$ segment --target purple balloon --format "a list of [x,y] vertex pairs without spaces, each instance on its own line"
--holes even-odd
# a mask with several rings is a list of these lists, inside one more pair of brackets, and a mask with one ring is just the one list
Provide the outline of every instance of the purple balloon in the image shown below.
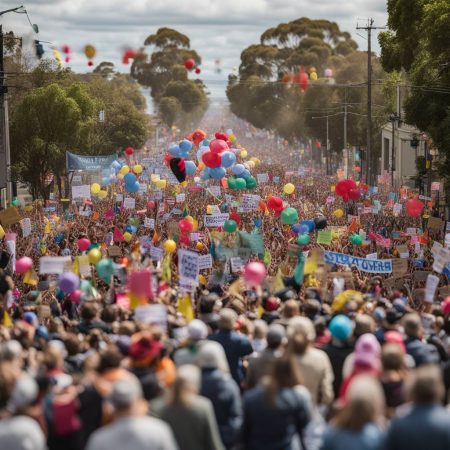
[[71,272],[65,272],[60,275],[58,281],[59,287],[65,294],[69,294],[75,291],[79,288],[80,282],[79,278],[75,273]]

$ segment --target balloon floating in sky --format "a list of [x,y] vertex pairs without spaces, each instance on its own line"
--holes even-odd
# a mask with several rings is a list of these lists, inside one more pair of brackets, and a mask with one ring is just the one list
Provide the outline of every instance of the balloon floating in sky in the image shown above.
[[128,65],[130,59],[135,59],[138,53],[137,51],[130,49],[126,49],[123,54],[122,57],[122,63],[126,65]]
[[190,58],[186,60],[185,59],[184,65],[187,70],[192,70],[194,68],[195,64],[195,60],[191,58]]
[[96,53],[96,50],[94,46],[89,44],[88,44],[84,47],[84,51],[85,55],[88,59],[88,66],[93,66],[93,61],[91,60],[95,57]]

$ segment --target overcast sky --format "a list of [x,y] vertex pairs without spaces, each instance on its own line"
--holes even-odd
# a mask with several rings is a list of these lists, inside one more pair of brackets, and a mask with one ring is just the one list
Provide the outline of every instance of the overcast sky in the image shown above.
[[[71,66],[75,72],[90,70],[83,52],[83,46],[89,43],[97,48],[96,63],[106,60],[114,62],[119,71],[129,71],[121,62],[123,47],[139,48],[147,36],[163,26],[172,27],[188,35],[191,40],[191,45],[203,58],[202,73],[214,98],[224,98],[224,90],[228,73],[239,65],[241,51],[248,46],[259,41],[260,36],[267,28],[302,17],[321,18],[337,22],[342,30],[349,31],[364,51],[367,45],[366,40],[356,34],[356,23],[364,24],[369,16],[375,20],[375,25],[384,26],[387,20],[386,0],[27,0],[23,1],[33,23],[38,23],[40,30],[39,39],[52,42],[57,46],[70,45],[73,50]],[[1,18],[5,31],[11,30],[20,35],[31,35],[31,28],[25,16],[11,13]],[[20,5],[21,1],[1,0],[0,5],[1,10]],[[221,59],[221,75],[215,72],[215,59]],[[378,50],[377,40],[374,36],[374,51]],[[47,46],[47,56],[50,51]]]

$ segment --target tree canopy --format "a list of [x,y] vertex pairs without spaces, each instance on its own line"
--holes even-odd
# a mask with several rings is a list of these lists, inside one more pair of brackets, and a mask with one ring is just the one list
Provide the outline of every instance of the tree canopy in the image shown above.
[[431,136],[433,143],[439,150],[439,159],[437,167],[441,176],[445,179],[447,190],[450,191],[450,48],[450,3],[446,0],[423,0],[412,2],[405,0],[388,0],[388,7],[389,17],[388,21],[389,31],[380,34],[379,39],[382,51],[381,60],[386,71],[405,71],[409,87],[409,92],[404,104],[407,122],[426,132]]
[[175,124],[181,127],[191,127],[193,123],[200,119],[207,107],[208,103],[204,85],[199,79],[195,80],[189,79],[187,70],[184,66],[185,60],[192,59],[196,65],[201,65],[201,59],[195,50],[191,49],[189,38],[178,31],[168,28],[160,28],[156,33],[147,37],[144,43],[145,46],[151,46],[151,54],[142,52],[135,58],[131,67],[131,76],[144,86],[151,88],[151,94],[163,120],[169,127]]

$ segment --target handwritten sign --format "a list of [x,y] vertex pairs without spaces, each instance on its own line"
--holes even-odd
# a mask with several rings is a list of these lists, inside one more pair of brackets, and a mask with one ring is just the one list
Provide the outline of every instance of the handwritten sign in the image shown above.
[[178,250],[178,264],[180,280],[181,279],[189,280],[193,283],[198,284],[199,266],[199,255],[194,252],[186,250]]
[[433,274],[429,274],[426,281],[425,290],[425,298],[424,300],[428,303],[432,303],[435,295],[436,289],[439,283],[439,277]]
[[125,209],[135,209],[135,199],[130,197],[126,197],[124,200],[124,201],[123,205]]
[[201,255],[198,257],[199,263],[199,270],[202,270],[212,268],[212,258],[211,254],[207,254],[205,255]]
[[23,235],[23,237],[28,237],[31,233],[32,228],[31,226],[31,222],[30,218],[25,218],[20,221]]
[[258,183],[265,183],[269,182],[269,177],[268,173],[261,173],[257,174],[257,179]]
[[206,215],[204,217],[204,224],[205,226],[210,228],[215,227],[222,227],[224,224],[229,218],[229,214],[227,213],[222,213],[218,214]]
[[317,243],[320,244],[327,245],[331,244],[332,240],[332,231],[330,230],[318,230],[317,237]]
[[40,257],[40,263],[39,274],[56,274],[58,275],[66,271],[70,271],[72,261],[70,256],[65,257]]
[[143,223],[144,228],[154,229],[155,225],[155,219],[150,218],[146,217],[144,219],[144,225]]
[[72,198],[75,199],[91,199],[91,195],[90,186],[88,185],[82,185],[78,186],[72,186]]
[[151,258],[157,261],[159,261],[163,259],[164,253],[163,249],[158,247],[154,247],[153,245],[150,250],[150,254]]

